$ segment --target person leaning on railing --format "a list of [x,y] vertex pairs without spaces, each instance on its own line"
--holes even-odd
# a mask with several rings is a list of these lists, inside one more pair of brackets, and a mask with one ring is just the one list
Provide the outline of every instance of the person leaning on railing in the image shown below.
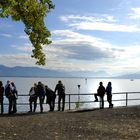
[[50,110],[50,111],[54,111],[55,105],[55,100],[56,96],[55,92],[46,85],[45,87],[46,95],[47,99],[46,97],[46,104],[49,104]]
[[104,100],[105,90],[105,86],[104,88],[102,81],[101,83],[100,81],[99,86],[97,90],[97,94],[94,94],[95,100],[95,102],[98,102],[98,100],[97,96],[101,97],[100,98],[100,109],[103,109],[104,107]]

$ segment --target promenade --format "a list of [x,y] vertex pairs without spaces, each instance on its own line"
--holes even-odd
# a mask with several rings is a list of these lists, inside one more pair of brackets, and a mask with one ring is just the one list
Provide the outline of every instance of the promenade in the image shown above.
[[22,113],[8,116],[10,115],[5,114],[0,116],[0,140],[56,140],[126,140],[140,140],[140,106],[135,106],[133,107],[126,107],[107,109],[109,108],[101,109],[93,109],[88,110],[88,109],[76,111],[73,110],[69,111],[60,112],[56,111],[54,112],[34,113]]

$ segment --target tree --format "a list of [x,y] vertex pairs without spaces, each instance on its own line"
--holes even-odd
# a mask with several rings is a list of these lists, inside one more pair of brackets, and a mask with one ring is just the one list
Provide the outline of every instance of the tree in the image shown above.
[[52,41],[48,39],[51,35],[50,31],[49,31],[45,25],[44,20],[45,16],[50,12],[50,10],[54,8],[54,3],[53,5],[52,0],[0,0],[0,17],[5,18],[11,16],[12,20],[17,21],[21,21],[24,23],[25,27],[25,33],[28,35],[31,42],[34,48],[32,51],[32,56],[30,57],[34,57],[37,61],[36,64],[41,65],[45,65],[45,59],[46,61],[45,55],[42,50],[43,45],[52,43],[50,42]]

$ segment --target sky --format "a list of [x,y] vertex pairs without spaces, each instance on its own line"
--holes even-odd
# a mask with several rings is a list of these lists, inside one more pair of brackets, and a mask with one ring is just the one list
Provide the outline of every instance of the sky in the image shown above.
[[[65,71],[82,71],[97,72],[104,71],[112,76],[131,73],[140,72],[140,0],[52,0],[55,5],[55,9],[50,12],[45,19],[45,23],[47,27],[51,32],[51,36],[52,44],[48,46],[44,46],[43,50],[46,55],[46,65],[40,67],[45,68],[52,70]],[[11,67],[16,66],[37,66],[35,64],[36,60],[30,57],[31,55],[32,46],[27,36],[24,32],[24,24],[21,22],[14,22],[9,18],[0,19],[0,64]]]

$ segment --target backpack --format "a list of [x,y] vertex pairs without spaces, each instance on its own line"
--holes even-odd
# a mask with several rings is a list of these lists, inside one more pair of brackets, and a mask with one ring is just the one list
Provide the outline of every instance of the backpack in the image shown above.
[[35,94],[34,87],[32,87],[29,92],[30,97],[31,96]]
[[5,95],[8,99],[10,97],[12,93],[11,90],[10,86],[7,86],[5,89]]

